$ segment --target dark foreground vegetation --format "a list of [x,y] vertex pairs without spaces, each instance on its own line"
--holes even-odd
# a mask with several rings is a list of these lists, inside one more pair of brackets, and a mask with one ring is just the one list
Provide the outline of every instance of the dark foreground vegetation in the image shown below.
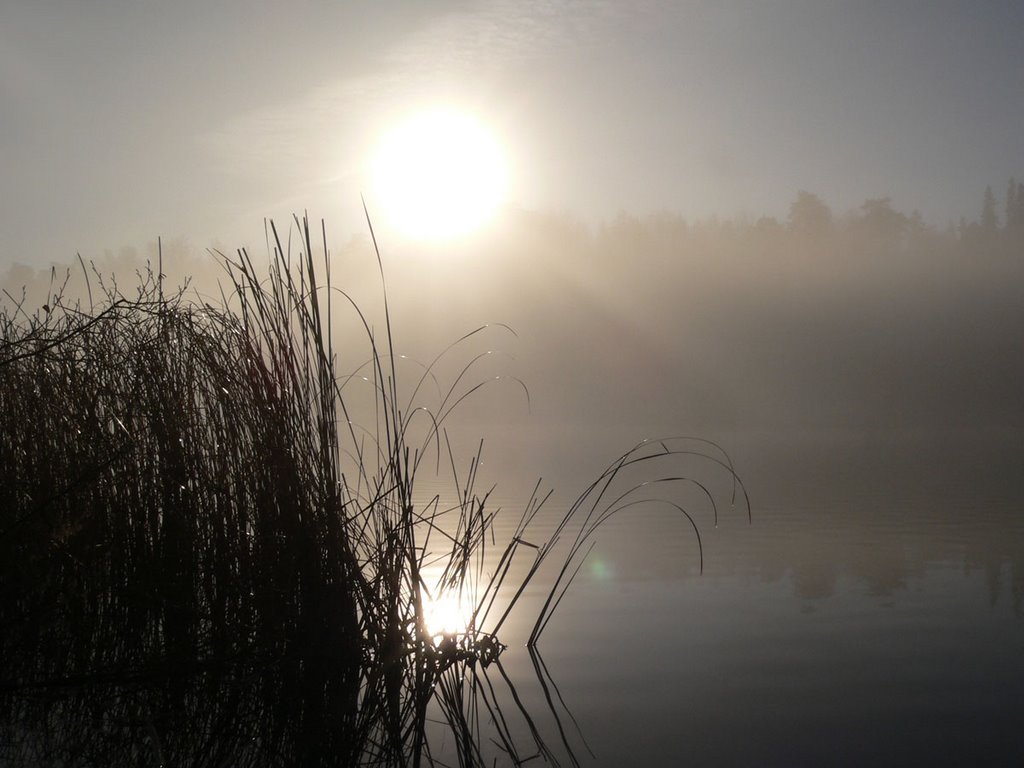
[[[412,405],[433,366],[401,404],[387,319],[381,334],[331,281],[329,259],[316,260],[308,222],[296,221],[301,244],[294,256],[271,225],[273,253],[268,277],[260,274],[244,250],[224,261],[227,288],[220,305],[186,301],[184,290],[167,291],[158,269],[143,276],[132,296],[92,275],[90,304],[67,305],[57,288],[37,313],[14,301],[0,318],[0,765],[432,765],[431,720],[439,720],[460,765],[484,764],[482,726],[504,761],[518,763],[535,756],[557,761],[512,690],[525,748],[500,710],[488,670],[511,687],[501,668],[499,630],[560,539],[567,545],[544,577],[548,589],[527,644],[535,646],[605,519],[645,500],[645,489],[685,483],[715,502],[705,485],[663,466],[696,457],[735,480],[730,462],[714,444],[688,438],[641,444],[618,459],[576,502],[545,544],[525,537],[544,500],[531,498],[509,542],[490,553],[494,512],[474,488],[475,459],[457,483],[455,506],[417,500],[413,483],[421,466],[456,465],[443,425],[451,410],[474,390],[471,359],[431,412]],[[473,615],[465,632],[430,635],[423,605],[437,591],[472,595]],[[342,308],[363,326],[371,354],[339,375],[331,330]],[[374,387],[370,414],[349,413],[346,386],[356,378]],[[538,659],[537,674],[566,747],[568,739]],[[644,482],[615,486],[631,467],[651,466]],[[503,584],[519,555],[527,561],[516,584]],[[688,510],[669,501],[691,523]]]

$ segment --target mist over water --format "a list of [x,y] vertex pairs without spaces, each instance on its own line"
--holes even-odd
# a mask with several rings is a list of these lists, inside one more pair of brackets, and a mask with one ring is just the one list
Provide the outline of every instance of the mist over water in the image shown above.
[[[0,14],[0,407],[0,576],[0,758],[6,763],[230,765],[388,763],[498,764],[787,766],[1024,765],[1024,217],[1021,68],[1024,3],[618,2],[392,2],[145,3],[5,3]],[[636,445],[645,459],[628,478],[651,503],[627,507],[606,520],[556,612],[548,610],[584,515],[559,528],[581,490]],[[426,630],[425,582],[455,564],[443,596],[492,577],[506,551],[520,554],[495,602],[516,608],[500,628],[467,628],[457,642]],[[512,592],[545,539],[561,544],[521,594]],[[244,260],[250,288],[232,292],[223,259]],[[526,532],[517,526],[536,489],[547,501]],[[320,262],[319,219],[331,254]]]
[[[667,763],[684,753],[720,765],[931,761],[936,764],[1024,756],[1015,702],[1024,690],[1024,670],[1015,651],[1024,641],[1024,546],[1021,430],[1024,426],[1023,263],[1021,230],[972,224],[941,233],[884,204],[809,223],[801,218],[812,201],[800,195],[788,220],[688,222],[676,216],[621,217],[594,229],[566,216],[519,213],[478,239],[450,249],[382,245],[400,378],[409,398],[426,365],[451,342],[487,322],[493,325],[448,352],[417,394],[415,403],[432,409],[467,362],[488,351],[466,374],[474,382],[490,381],[456,410],[448,430],[461,469],[484,439],[479,487],[497,486],[494,499],[516,518],[538,477],[556,490],[551,502],[554,517],[613,459],[640,440],[680,434],[713,439],[728,451],[754,502],[752,525],[741,506],[721,505],[717,529],[705,499],[684,498],[702,531],[705,571],[699,574],[697,541],[678,515],[658,507],[619,516],[605,530],[544,640],[545,660],[601,764]],[[380,280],[369,243],[357,239],[332,250],[332,279],[380,323]],[[190,273],[200,294],[215,295],[212,262],[173,242],[162,251],[168,280]],[[347,345],[355,315],[335,317],[341,371],[354,370],[365,361],[366,349]],[[508,674],[528,689],[533,671],[513,638]],[[691,471],[728,497],[728,484],[715,467],[695,461]],[[35,296],[43,295],[51,277],[14,269],[3,284],[34,282]],[[124,253],[121,273],[137,268],[143,258]],[[358,411],[360,383],[349,390]],[[529,628],[511,623],[512,636]]]
[[[491,351],[468,375],[482,381],[497,377],[459,407],[450,429],[469,454],[484,437],[484,466],[505,493],[525,493],[541,475],[568,496],[623,450],[643,439],[686,434],[717,440],[732,453],[756,500],[819,501],[871,492],[922,499],[951,491],[983,499],[1019,493],[1019,436],[1024,422],[1024,350],[1021,346],[1024,233],[1010,206],[991,230],[979,220],[942,232],[877,200],[840,217],[815,195],[799,193],[786,219],[688,221],[675,215],[621,216],[594,229],[566,215],[521,212],[507,215],[496,229],[454,247],[381,243],[400,370],[409,391],[436,354],[467,332],[490,322],[491,327],[456,347],[418,394],[419,405],[436,405],[441,382],[477,353]],[[368,240],[332,245],[333,279],[379,324],[382,306],[379,276]],[[217,297],[222,273],[210,257],[175,241],[163,244],[163,267],[169,284],[191,276],[191,296]],[[52,274],[15,265],[1,281],[13,296],[28,282],[30,306],[44,302]],[[345,342],[357,329],[357,316],[344,307],[335,318],[341,370],[353,370],[366,359],[366,349]],[[100,273],[116,271],[125,285],[147,259],[156,264],[156,248],[145,254],[130,250],[98,261]],[[80,267],[71,271],[68,293],[85,296]],[[249,250],[259,258],[262,243]]]

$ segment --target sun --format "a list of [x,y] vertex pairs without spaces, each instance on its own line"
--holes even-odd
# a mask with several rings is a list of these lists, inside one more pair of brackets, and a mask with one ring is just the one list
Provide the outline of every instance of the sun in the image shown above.
[[371,172],[373,196],[391,226],[407,237],[426,240],[443,240],[467,234],[487,223],[503,200],[506,183],[506,170],[502,149],[491,131],[470,113],[447,109],[436,109],[418,114],[396,125],[382,137],[373,157]]

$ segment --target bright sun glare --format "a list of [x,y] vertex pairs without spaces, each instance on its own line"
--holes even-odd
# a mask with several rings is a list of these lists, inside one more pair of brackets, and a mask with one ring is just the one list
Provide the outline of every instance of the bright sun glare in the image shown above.
[[374,157],[371,171],[374,196],[391,225],[409,238],[439,240],[466,234],[486,223],[495,212],[505,193],[506,173],[502,151],[494,137],[486,127],[469,114],[450,110],[436,110],[420,114],[396,126],[382,138]]
[[468,602],[457,595],[449,594],[437,595],[434,599],[425,599],[424,608],[424,617],[427,630],[432,637],[446,633],[453,634],[466,632],[472,613],[472,609]]

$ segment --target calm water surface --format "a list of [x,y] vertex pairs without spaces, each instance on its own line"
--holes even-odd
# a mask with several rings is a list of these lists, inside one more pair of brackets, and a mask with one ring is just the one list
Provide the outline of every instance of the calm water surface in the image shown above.
[[[930,458],[917,451],[887,459],[885,472],[870,466],[877,454],[837,452],[777,458],[778,466],[754,466],[748,474],[755,507],[752,526],[740,511],[724,511],[718,528],[701,512],[706,569],[698,575],[696,542],[678,515],[661,508],[612,520],[541,642],[542,658],[580,729],[563,717],[568,739],[582,763],[600,765],[895,765],[1024,765],[1024,514],[1013,454],[955,462],[940,450]],[[546,738],[558,745],[559,737],[521,638],[544,587],[532,589],[520,623],[511,629],[503,666]]]

